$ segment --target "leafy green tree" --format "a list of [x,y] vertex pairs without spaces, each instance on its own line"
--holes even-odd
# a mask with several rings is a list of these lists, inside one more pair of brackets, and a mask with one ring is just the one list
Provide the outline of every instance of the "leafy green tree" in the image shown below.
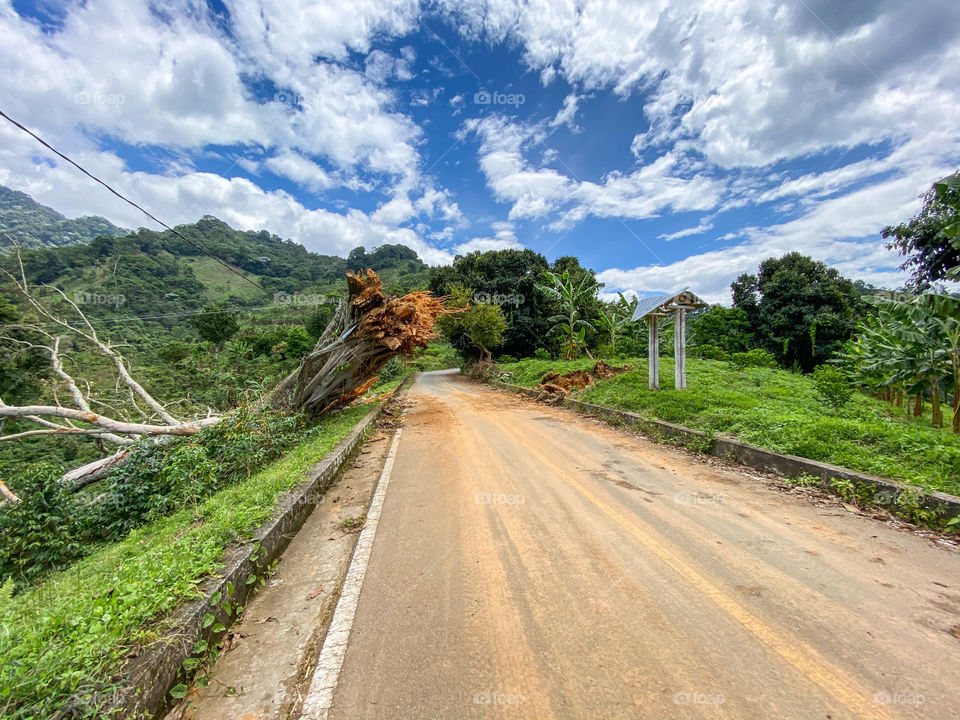
[[546,283],[536,287],[560,305],[560,313],[548,319],[553,324],[549,332],[560,334],[566,349],[565,360],[572,360],[576,347],[585,347],[585,337],[587,329],[594,330],[593,325],[585,319],[584,306],[596,298],[597,286],[595,281],[590,275],[583,275],[578,282],[571,278],[569,270],[563,270],[562,275],[547,270],[543,273]]
[[437,326],[450,340],[452,344],[463,352],[464,341],[479,351],[481,360],[490,361],[492,357],[491,350],[502,344],[504,331],[507,327],[507,321],[500,307],[490,303],[474,304],[470,301],[475,294],[472,289],[461,286],[454,286],[451,290],[447,306],[461,311],[437,317]]
[[239,330],[239,325],[234,314],[226,312],[223,308],[217,305],[211,305],[205,311],[191,317],[190,323],[197,331],[201,338],[212,343],[218,353],[222,348],[224,343],[236,334]]
[[886,386],[904,386],[917,396],[916,407],[920,406],[921,392],[930,391],[934,426],[942,426],[942,413],[940,409],[940,384],[944,378],[951,378],[953,386],[953,430],[960,433],[960,314],[960,298],[946,295],[923,294],[898,298],[875,296],[867,300],[878,309],[875,319],[858,325],[859,334],[855,343],[848,344],[847,358],[853,357],[864,381]]
[[859,295],[852,282],[841,276],[838,271],[796,251],[779,258],[769,258],[760,264],[757,275],[743,274],[732,284],[734,307],[745,311],[752,332],[760,344],[775,355],[780,365],[785,367],[798,366],[803,372],[808,372],[831,357],[852,334],[861,305]]
[[934,184],[925,194],[921,211],[908,221],[899,225],[885,227],[882,231],[883,238],[892,238],[887,247],[896,250],[907,259],[900,268],[912,272],[911,285],[918,290],[926,290],[932,283],[952,277],[951,271],[960,269],[960,170]]
[[552,351],[555,343],[547,336],[551,325],[547,319],[556,312],[555,303],[535,288],[544,271],[550,268],[544,256],[529,250],[500,250],[502,251],[476,252],[457,258],[452,266],[435,268],[430,271],[429,289],[439,296],[450,295],[453,287],[458,286],[474,289],[478,300],[488,302],[499,299],[502,312],[508,324],[503,333],[503,341],[499,348],[500,352],[516,357],[530,357],[539,346]]
[[730,308],[717,304],[703,311],[692,314],[688,321],[688,339],[691,346],[712,346],[728,354],[747,351],[754,343],[747,312],[741,307]]

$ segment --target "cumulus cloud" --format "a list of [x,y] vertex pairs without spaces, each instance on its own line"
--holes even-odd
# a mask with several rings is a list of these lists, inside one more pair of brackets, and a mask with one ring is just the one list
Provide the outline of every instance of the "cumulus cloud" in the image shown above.
[[491,224],[491,230],[495,232],[492,237],[475,237],[454,247],[456,255],[463,255],[477,251],[484,252],[493,250],[516,249],[523,249],[523,245],[517,239],[513,223],[500,221]]
[[663,211],[710,210],[719,203],[724,182],[699,173],[688,171],[681,157],[669,152],[650,163],[630,172],[610,172],[599,182],[578,180],[551,168],[537,168],[528,163],[525,154],[548,142],[549,134],[542,125],[526,125],[515,123],[500,115],[490,115],[480,119],[470,119],[464,123],[464,133],[475,133],[480,139],[480,165],[489,186],[498,200],[512,203],[510,219],[542,217],[554,213],[559,215],[550,226],[554,229],[563,229],[577,224],[589,215],[597,217],[641,219],[654,217]]
[[901,263],[895,252],[886,249],[876,229],[910,215],[917,207],[916,195],[924,188],[925,180],[917,176],[889,180],[822,202],[797,219],[767,227],[745,228],[746,240],[731,246],[713,250],[670,263],[640,266],[630,269],[611,268],[598,273],[598,279],[607,284],[607,290],[630,289],[641,294],[687,286],[710,302],[731,303],[729,284],[742,272],[753,272],[762,260],[794,251],[799,251],[838,268],[845,276],[882,286],[897,287],[906,279],[895,268]]

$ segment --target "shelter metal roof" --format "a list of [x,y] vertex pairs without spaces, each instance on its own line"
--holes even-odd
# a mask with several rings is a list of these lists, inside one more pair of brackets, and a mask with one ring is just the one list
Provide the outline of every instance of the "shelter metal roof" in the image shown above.
[[661,313],[672,312],[679,306],[691,307],[705,307],[707,303],[685,288],[682,290],[674,293],[640,299],[631,319],[635,321],[642,319],[655,312]]

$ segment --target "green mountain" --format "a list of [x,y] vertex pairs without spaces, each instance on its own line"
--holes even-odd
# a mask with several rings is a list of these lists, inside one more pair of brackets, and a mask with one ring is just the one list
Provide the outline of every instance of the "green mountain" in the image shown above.
[[114,225],[103,217],[91,216],[69,219],[51,208],[36,202],[27,194],[0,185],[0,234],[0,253],[10,251],[14,245],[11,238],[22,248],[62,246],[88,242],[100,235],[123,235],[129,231]]

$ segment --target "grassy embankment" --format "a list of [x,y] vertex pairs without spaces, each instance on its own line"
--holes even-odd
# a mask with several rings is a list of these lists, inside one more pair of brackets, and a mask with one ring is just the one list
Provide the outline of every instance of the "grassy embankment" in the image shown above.
[[[960,437],[950,432],[950,407],[944,407],[945,429],[931,428],[929,406],[923,418],[908,417],[905,410],[857,392],[840,412],[833,412],[818,402],[809,377],[777,369],[755,368],[735,370],[727,362],[688,359],[688,388],[684,391],[674,391],[672,358],[661,359],[661,391],[650,391],[647,386],[647,359],[617,359],[616,366],[632,362],[637,368],[620,376],[598,382],[573,396],[586,402],[632,411],[646,417],[669,421],[710,433],[723,432],[757,446],[898,480],[960,496]],[[513,374],[515,384],[534,387],[546,372],[590,368],[594,361],[582,360],[569,362],[530,359],[501,366]]]
[[135,530],[121,541],[110,544],[12,598],[0,592],[0,718],[23,719],[57,716],[68,707],[76,710],[70,717],[99,717],[96,708],[110,692],[116,672],[129,651],[153,641],[164,631],[163,617],[185,599],[195,594],[198,583],[220,565],[226,546],[246,538],[271,514],[278,496],[303,480],[304,473],[332,449],[371,408],[370,404],[358,404],[321,421],[311,436],[262,469],[199,503]]

